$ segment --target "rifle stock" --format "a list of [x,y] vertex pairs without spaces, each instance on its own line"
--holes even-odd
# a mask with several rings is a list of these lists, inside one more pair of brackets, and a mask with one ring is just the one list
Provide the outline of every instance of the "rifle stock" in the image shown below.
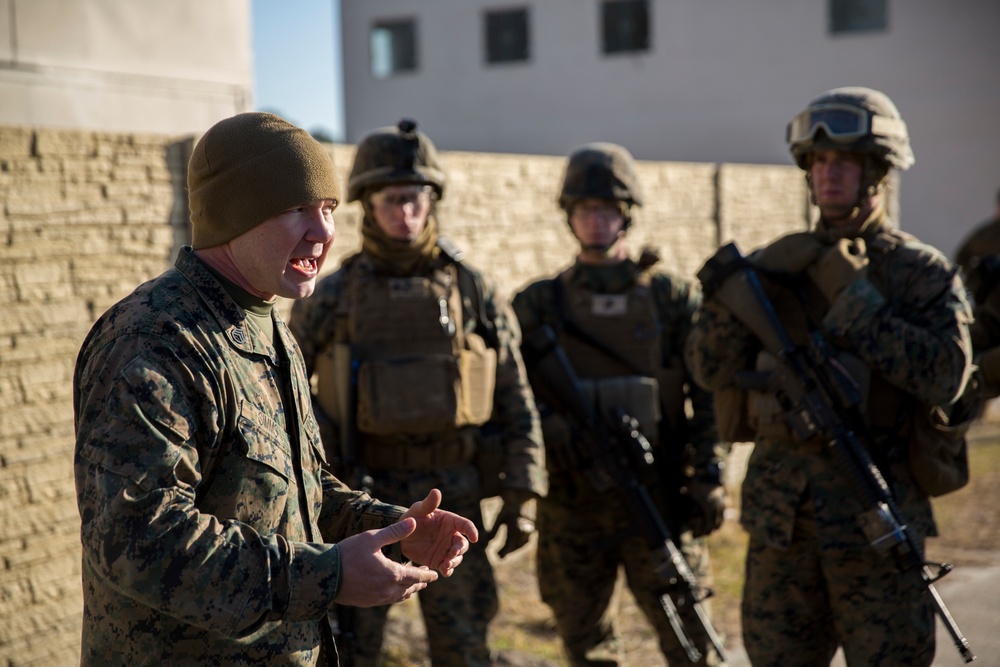
[[830,345],[819,332],[813,332],[806,347],[796,346],[781,322],[753,267],[741,254],[732,242],[720,249],[698,274],[707,297],[717,300],[748,328],[779,361],[767,387],[777,395],[789,426],[801,440],[818,438],[825,442],[837,468],[846,477],[865,508],[857,518],[858,525],[873,548],[892,559],[897,570],[918,585],[924,587],[964,662],[973,662],[975,656],[933,584],[952,569],[952,565],[926,562],[920,545],[896,504],[893,494],[865,445],[870,439],[861,411],[861,395],[853,378],[837,361]]
[[637,421],[619,409],[611,420],[599,414],[583,394],[580,382],[550,326],[544,325],[523,338],[521,349],[531,384],[537,396],[566,417],[578,429],[579,442],[574,438],[571,446],[583,449],[574,453],[584,474],[597,493],[616,490],[623,494],[633,520],[651,546],[658,560],[657,573],[664,584],[660,602],[676,636],[691,662],[698,662],[703,656],[685,625],[682,610],[690,609],[697,621],[699,638],[709,641],[724,663],[724,648],[701,603],[712,595],[712,591],[700,586],[644,484],[640,480],[654,462],[651,447],[638,428]]

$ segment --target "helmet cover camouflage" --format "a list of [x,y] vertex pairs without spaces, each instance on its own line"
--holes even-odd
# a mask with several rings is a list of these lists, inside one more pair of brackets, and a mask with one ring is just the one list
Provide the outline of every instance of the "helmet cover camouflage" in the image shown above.
[[808,155],[817,150],[843,150],[874,155],[890,166],[902,170],[908,169],[914,162],[906,127],[897,108],[888,96],[878,90],[862,87],[843,87],[827,91],[816,98],[788,124],[786,134],[790,150],[799,168],[808,169]]
[[558,200],[560,207],[569,212],[577,201],[588,198],[622,201],[629,206],[635,205],[642,206],[642,200],[635,168],[634,158],[628,150],[621,146],[610,143],[598,142],[585,145],[579,148],[570,155],[564,175]]
[[348,182],[347,202],[359,200],[369,192],[391,185],[418,184],[432,186],[439,200],[442,196],[446,178],[439,164],[437,150],[429,138],[424,133],[417,131],[417,122],[409,119],[401,119],[397,126],[377,129],[362,139],[358,146]]

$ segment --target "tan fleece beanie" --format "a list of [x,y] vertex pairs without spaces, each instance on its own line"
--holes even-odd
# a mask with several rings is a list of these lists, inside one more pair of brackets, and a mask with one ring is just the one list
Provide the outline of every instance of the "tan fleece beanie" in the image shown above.
[[305,131],[270,113],[251,112],[239,114],[221,121],[210,128],[197,143],[189,162],[188,175],[189,206],[192,225],[192,244],[195,249],[209,248],[226,243],[272,217],[296,206],[323,199],[340,200],[340,190],[331,158],[321,144]]

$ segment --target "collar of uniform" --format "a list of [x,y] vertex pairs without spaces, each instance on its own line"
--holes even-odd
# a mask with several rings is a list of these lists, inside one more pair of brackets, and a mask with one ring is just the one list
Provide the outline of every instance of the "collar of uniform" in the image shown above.
[[232,346],[244,352],[262,355],[270,357],[274,363],[278,363],[276,351],[267,341],[263,334],[255,324],[251,324],[246,311],[229,293],[220,281],[203,261],[197,257],[190,246],[183,246],[174,265],[197,290],[214,318]]
[[623,292],[634,284],[637,272],[635,263],[630,258],[613,265],[593,265],[576,262],[575,267],[573,281],[580,286],[597,293],[611,294]]
[[861,237],[867,240],[878,234],[882,230],[890,226],[884,206],[880,203],[861,225],[841,228],[829,228],[822,219],[818,222],[815,231],[817,236],[826,243],[833,243],[842,238],[856,238]]

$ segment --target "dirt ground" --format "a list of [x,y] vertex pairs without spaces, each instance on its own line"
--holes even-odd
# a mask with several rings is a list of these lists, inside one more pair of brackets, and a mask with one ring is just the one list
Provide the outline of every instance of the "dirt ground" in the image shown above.
[[[928,545],[928,556],[931,560],[950,562],[961,568],[997,562],[1000,551],[1000,421],[992,419],[975,427],[969,434],[971,480],[967,488],[933,501],[941,535]],[[534,543],[533,539],[529,546],[501,561],[494,557],[495,571],[500,589],[501,611],[491,626],[491,646],[497,651],[497,664],[521,667],[562,667],[566,664],[548,609],[539,598],[534,567]],[[734,518],[727,518],[723,528],[710,538],[716,594],[712,601],[713,623],[729,648],[740,644],[739,606],[745,537]],[[417,603],[414,599],[396,606],[391,612],[387,639],[387,667],[429,667],[425,653],[424,630]],[[659,652],[653,634],[625,590],[622,602],[621,628],[629,662],[632,666],[659,667],[667,665]],[[736,469],[750,446],[740,445],[733,456]],[[737,478],[730,483],[732,497],[739,497]],[[495,506],[486,505],[488,525]],[[490,550],[495,557],[496,544]]]

